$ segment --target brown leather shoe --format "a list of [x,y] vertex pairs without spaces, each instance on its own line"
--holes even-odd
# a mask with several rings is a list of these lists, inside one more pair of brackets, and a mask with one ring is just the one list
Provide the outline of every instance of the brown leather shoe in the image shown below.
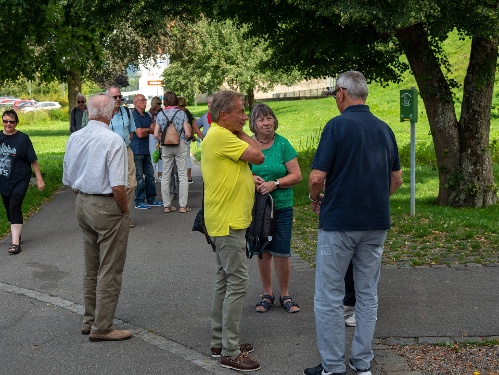
[[[254,351],[253,345],[249,343],[244,343],[246,344],[240,344],[239,347],[241,352],[243,352],[250,353]],[[212,358],[218,358],[220,357],[222,352],[222,348],[219,348],[211,347],[211,352]]]
[[82,328],[81,333],[84,335],[89,335],[91,331],[90,328]]
[[89,340],[93,342],[104,341],[120,341],[129,339],[133,336],[132,335],[131,331],[127,330],[120,330],[116,329],[106,334],[95,333],[97,332],[91,332],[89,336]]
[[259,363],[250,357],[248,355],[246,352],[241,352],[240,354],[234,357],[221,356],[221,365],[222,367],[240,371],[246,371],[246,372],[259,370],[262,367]]

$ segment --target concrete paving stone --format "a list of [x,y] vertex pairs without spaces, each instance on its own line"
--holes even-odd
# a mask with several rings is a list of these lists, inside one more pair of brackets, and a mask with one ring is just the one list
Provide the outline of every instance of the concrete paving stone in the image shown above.
[[397,269],[398,267],[398,266],[393,264],[387,264],[389,265],[384,265],[383,264],[382,269]]
[[413,345],[417,344],[417,338],[397,337],[392,337],[388,338],[385,338],[384,341],[387,345]]
[[388,351],[386,355],[382,356],[377,356],[376,359],[377,363],[381,365],[395,364],[400,363],[405,363],[405,359],[401,356],[395,353],[396,352]]
[[409,371],[411,370],[405,360],[400,361],[392,363],[388,363],[386,364],[378,362],[383,369],[389,374],[396,373],[403,371]]
[[418,340],[418,344],[441,344],[452,343],[454,342],[453,338],[449,337],[419,337]]
[[454,264],[450,264],[450,268],[462,269],[466,268],[466,266],[462,264],[456,264],[452,263]]

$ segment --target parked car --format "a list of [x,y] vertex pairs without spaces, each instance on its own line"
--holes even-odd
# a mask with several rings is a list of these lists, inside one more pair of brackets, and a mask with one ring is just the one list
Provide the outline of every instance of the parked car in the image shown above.
[[17,111],[21,111],[24,108],[30,107],[34,107],[38,102],[34,101],[33,102],[27,101],[29,102],[24,102],[18,105],[17,110]]
[[57,102],[40,102],[33,106],[25,107],[21,108],[21,112],[27,112],[41,110],[48,110],[57,109],[61,108],[61,105]]
[[28,100],[18,100],[13,103],[13,109],[17,111],[21,109],[25,103],[30,104],[33,106],[37,104],[37,101],[33,100],[34,99],[30,99]]
[[9,106],[13,107],[14,103],[18,100],[20,99],[18,98],[5,98],[0,100],[0,105],[5,106]]

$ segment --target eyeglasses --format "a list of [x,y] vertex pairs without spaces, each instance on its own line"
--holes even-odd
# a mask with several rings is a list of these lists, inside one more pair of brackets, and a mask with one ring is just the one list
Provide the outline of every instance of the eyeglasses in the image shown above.
[[77,101],[78,105],[79,104],[85,103],[85,101]]
[[121,95],[114,95],[116,96],[111,96],[116,100],[121,100]]
[[9,124],[7,123],[11,124],[15,124],[16,122],[16,120],[8,120],[4,119],[1,121],[5,124]]
[[337,99],[336,98],[336,97],[337,91],[338,93],[341,89],[345,90],[347,89],[343,87],[339,87],[333,91],[332,94],[333,98]]

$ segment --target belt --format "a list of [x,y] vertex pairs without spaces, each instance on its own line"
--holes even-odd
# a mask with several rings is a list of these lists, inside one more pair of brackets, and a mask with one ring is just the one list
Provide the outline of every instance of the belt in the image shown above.
[[108,197],[112,197],[114,196],[113,193],[105,194],[92,194],[81,192],[79,192],[79,193],[91,196]]

